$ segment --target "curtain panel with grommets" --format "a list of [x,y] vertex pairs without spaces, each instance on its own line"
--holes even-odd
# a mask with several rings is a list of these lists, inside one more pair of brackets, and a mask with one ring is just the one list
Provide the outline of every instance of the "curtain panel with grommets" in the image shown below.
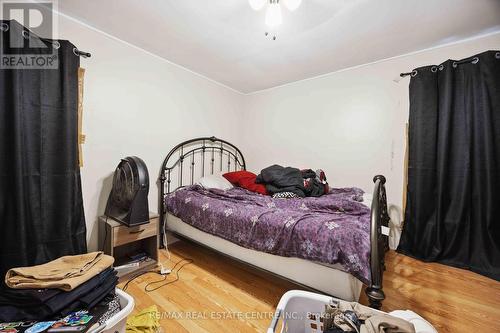
[[[44,263],[64,255],[86,253],[86,231],[78,155],[78,79],[79,57],[72,51],[76,48],[68,41],[43,39],[33,35],[17,21],[1,21],[1,56],[7,55],[12,59],[28,60],[51,52],[53,60],[57,60],[57,66],[42,67],[38,68],[23,67],[23,62],[11,63],[12,67],[6,67],[7,61],[0,64],[0,275],[10,268]],[[45,45],[39,48],[31,46],[13,49],[10,41],[18,35]]]
[[398,251],[425,261],[433,261],[471,270],[500,281],[500,51],[488,51],[462,60],[449,60],[440,65],[422,67],[414,70],[410,80],[409,145],[407,200],[403,233]]

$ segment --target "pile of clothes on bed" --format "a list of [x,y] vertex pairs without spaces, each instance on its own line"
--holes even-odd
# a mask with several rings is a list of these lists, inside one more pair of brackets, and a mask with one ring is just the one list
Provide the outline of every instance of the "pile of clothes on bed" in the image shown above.
[[267,192],[271,195],[281,197],[318,197],[326,193],[328,193],[329,189],[325,174],[321,169],[316,171],[316,172],[310,169],[301,170],[291,167],[285,167],[278,165],[273,165],[262,170],[260,174],[256,178],[256,183],[265,185]]
[[265,195],[270,195],[277,198],[319,197],[329,192],[329,186],[324,171],[320,169],[316,171],[309,169],[305,169],[301,170],[293,167],[285,167],[275,164],[262,170],[258,176],[248,171],[239,171],[227,173],[223,175],[226,179],[234,185]]
[[79,331],[83,333],[93,326],[97,326],[120,310],[120,305],[115,290],[118,281],[117,272],[111,267],[114,261],[113,257],[106,255],[100,251],[81,255],[62,257],[48,263],[36,266],[13,268],[8,271],[5,277],[5,285],[0,290],[0,331],[32,333],[69,326],[79,326]]

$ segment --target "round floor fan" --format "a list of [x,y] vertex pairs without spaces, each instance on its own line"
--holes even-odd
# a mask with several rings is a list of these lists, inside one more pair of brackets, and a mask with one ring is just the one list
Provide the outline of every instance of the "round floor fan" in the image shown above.
[[122,159],[115,171],[113,178],[113,186],[108,199],[106,207],[105,215],[118,221],[130,227],[150,222],[149,221],[148,197],[149,185],[149,177],[147,168],[143,160],[137,157],[133,156]]

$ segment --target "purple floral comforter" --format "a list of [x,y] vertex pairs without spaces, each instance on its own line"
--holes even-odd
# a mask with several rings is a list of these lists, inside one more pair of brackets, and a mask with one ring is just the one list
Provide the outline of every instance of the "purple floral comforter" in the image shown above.
[[168,195],[166,199],[167,211],[191,225],[203,231],[223,238],[244,247],[286,257],[296,257],[328,264],[341,264],[345,270],[366,284],[370,284],[370,209],[361,203],[363,191],[357,188],[332,189],[331,193],[315,198],[277,199],[251,192],[241,188],[234,188],[226,191],[215,189],[206,189],[197,185],[180,189]]

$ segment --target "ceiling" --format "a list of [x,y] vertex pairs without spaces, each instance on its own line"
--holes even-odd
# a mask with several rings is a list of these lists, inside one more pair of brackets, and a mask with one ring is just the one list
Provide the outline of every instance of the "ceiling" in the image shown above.
[[423,49],[500,29],[500,0],[303,0],[301,7],[292,13],[283,8],[283,23],[278,29],[276,42],[265,37],[265,11],[253,11],[246,0],[84,0],[59,0],[59,11],[96,28],[243,93],[249,93],[354,66]]

